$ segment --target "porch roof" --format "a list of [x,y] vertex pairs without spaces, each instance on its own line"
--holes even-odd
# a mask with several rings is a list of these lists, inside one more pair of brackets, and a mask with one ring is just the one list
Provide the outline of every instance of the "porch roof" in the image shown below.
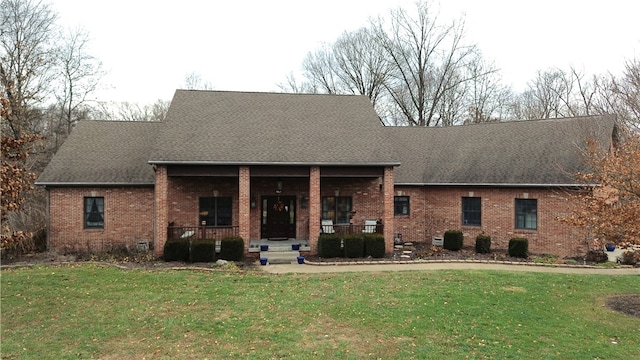
[[158,164],[224,164],[247,165],[265,164],[280,165],[346,165],[355,166],[378,165],[399,165],[398,156],[391,151],[391,145],[384,134],[384,128],[366,96],[342,95],[262,93],[217,91],[177,90],[149,161]]

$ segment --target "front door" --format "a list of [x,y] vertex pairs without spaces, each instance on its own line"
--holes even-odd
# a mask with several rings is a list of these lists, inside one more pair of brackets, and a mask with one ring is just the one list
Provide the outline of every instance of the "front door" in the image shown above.
[[287,239],[296,237],[296,223],[295,208],[296,200],[295,196],[263,196],[262,201],[261,237],[269,239]]

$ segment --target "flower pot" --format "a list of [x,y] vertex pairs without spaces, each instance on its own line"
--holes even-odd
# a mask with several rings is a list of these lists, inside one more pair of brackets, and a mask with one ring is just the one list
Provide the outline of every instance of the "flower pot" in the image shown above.
[[260,257],[260,262],[262,266],[267,265],[268,261],[268,258],[263,258],[265,257],[261,258]]
[[609,244],[605,245],[606,250],[610,252],[614,251],[615,250],[615,246],[612,244]]
[[297,244],[292,244],[291,246],[293,251],[294,250],[299,250],[301,245],[302,244],[295,243]]
[[304,260],[305,260],[304,256],[298,256],[297,258],[298,264],[304,264]]
[[268,251],[269,245],[265,244],[261,244],[263,245],[260,245],[260,251]]

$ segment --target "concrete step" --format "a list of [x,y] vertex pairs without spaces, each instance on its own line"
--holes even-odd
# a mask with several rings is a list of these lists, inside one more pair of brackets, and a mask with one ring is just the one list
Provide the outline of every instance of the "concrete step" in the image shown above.
[[300,254],[299,251],[292,251],[289,246],[289,250],[273,251],[270,246],[269,251],[260,251],[260,258],[268,258],[268,263],[273,264],[282,264],[297,263],[297,258]]

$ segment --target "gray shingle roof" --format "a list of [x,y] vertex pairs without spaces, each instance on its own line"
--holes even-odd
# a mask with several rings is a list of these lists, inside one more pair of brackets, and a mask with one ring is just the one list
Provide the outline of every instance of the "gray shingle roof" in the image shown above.
[[580,151],[587,138],[597,139],[603,146],[609,146],[614,128],[614,119],[603,116],[484,124],[438,128],[386,127],[381,125],[367,96],[258,93],[177,90],[165,121],[161,123],[104,121],[86,121],[79,123],[39,178],[37,184],[55,186],[80,185],[150,185],[154,183],[154,172],[149,163],[172,164],[260,164],[375,166],[402,164],[395,171],[395,184],[438,185],[459,185],[546,186],[575,184],[575,172],[586,170]]
[[387,164],[399,164],[398,159],[384,135],[382,126],[367,96],[340,95],[260,93],[186,90],[178,90],[175,95],[150,160],[151,163],[253,164],[358,165]]
[[151,146],[154,142],[157,131],[162,124],[158,122],[87,121],[83,121],[78,123],[74,130],[41,174],[36,184],[41,185],[121,185],[126,184],[135,185],[154,184],[155,180],[154,172],[148,161],[150,156]]
[[476,125],[434,128],[389,127],[385,129],[395,145],[395,150],[402,160],[402,165],[395,170],[395,183],[400,184],[430,184],[434,185],[457,184],[496,185],[568,185],[576,183],[575,173],[587,170],[581,154],[589,138],[596,140],[603,146],[608,147],[611,142],[614,126],[614,118],[602,116],[572,118],[480,124]]

